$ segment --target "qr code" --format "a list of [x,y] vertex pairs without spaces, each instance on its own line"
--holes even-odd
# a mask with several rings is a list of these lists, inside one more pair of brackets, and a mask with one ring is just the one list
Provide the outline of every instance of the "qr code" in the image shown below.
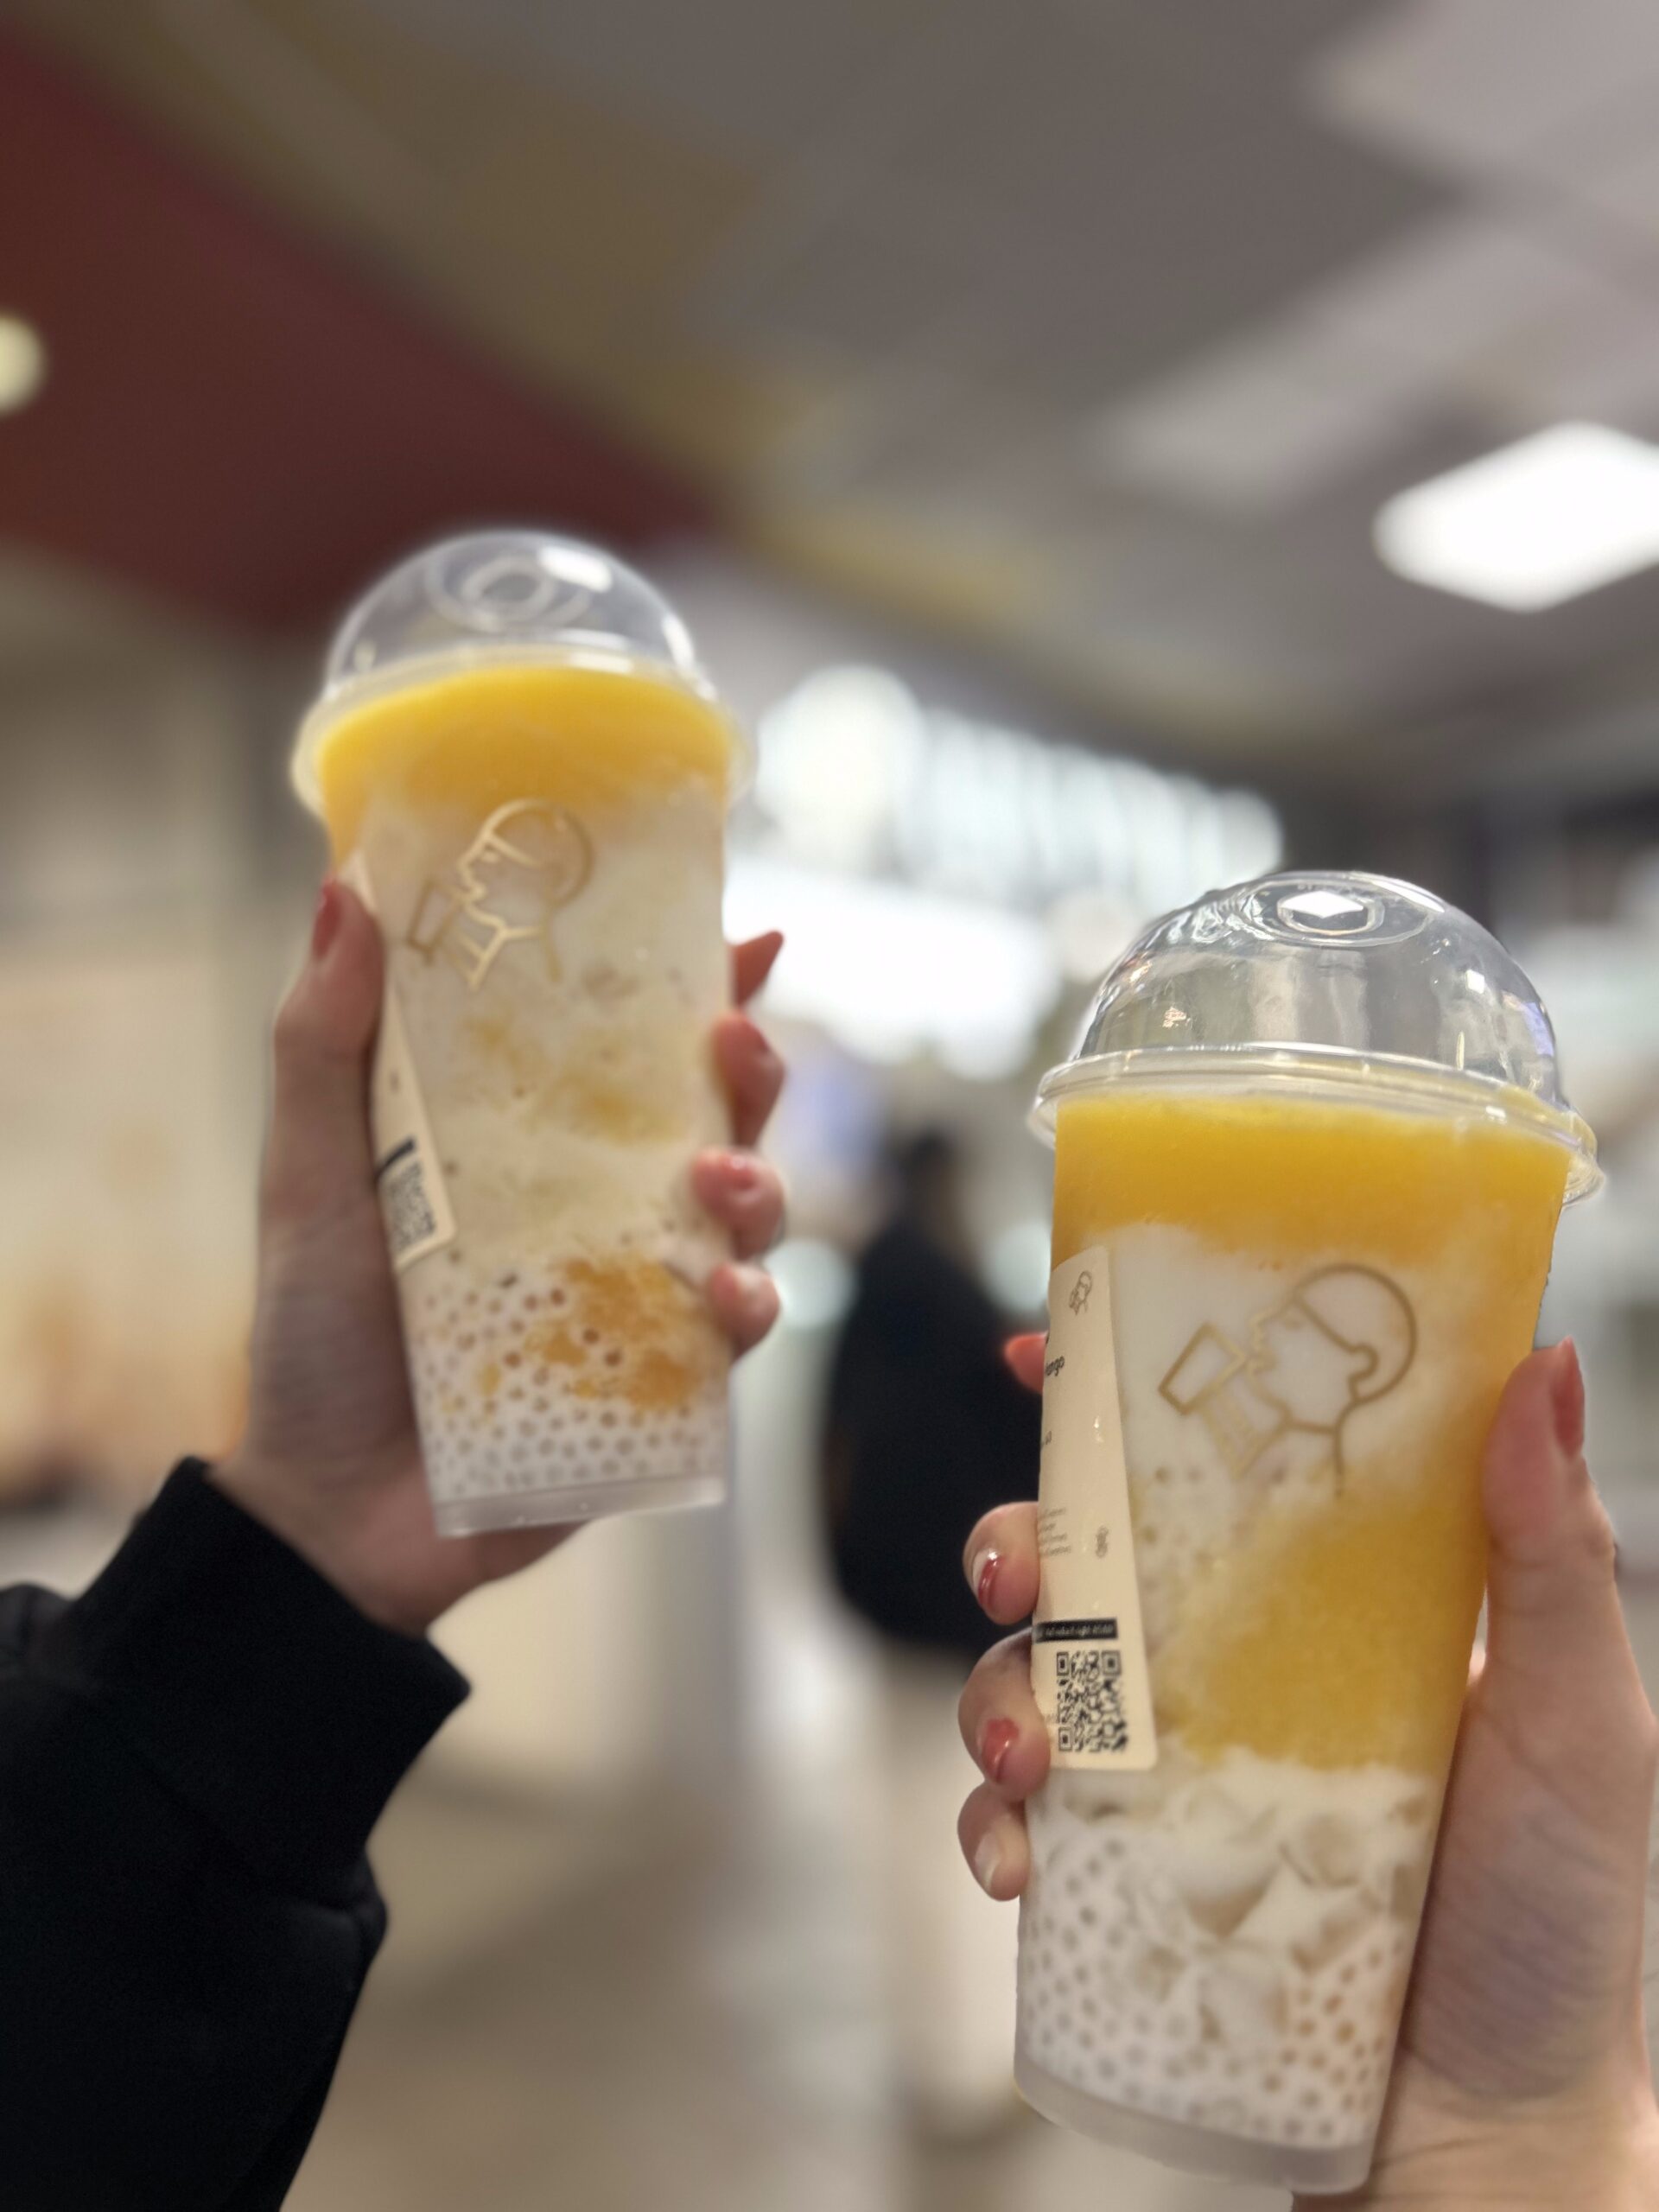
[[1117,1651],[1096,1647],[1082,1650],[1057,1652],[1055,1662],[1058,1688],[1057,1740],[1059,1751],[1088,1755],[1122,1752],[1128,1746],[1128,1726],[1122,1697],[1121,1655]]
[[427,1195],[423,1163],[417,1154],[382,1179],[380,1195],[392,1260],[437,1235],[437,1224]]

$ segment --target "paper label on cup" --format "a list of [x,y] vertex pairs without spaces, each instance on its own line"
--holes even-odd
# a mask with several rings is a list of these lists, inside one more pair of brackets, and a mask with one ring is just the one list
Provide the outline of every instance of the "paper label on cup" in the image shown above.
[[1158,1754],[1135,1557],[1116,1367],[1109,1253],[1097,1245],[1065,1262],[1051,1275],[1039,1516],[1041,1587],[1033,1627],[1032,1680],[1057,1767],[1090,1770],[1145,1770],[1155,1765]]
[[[398,1273],[455,1239],[457,1230],[397,993],[388,974],[371,1081],[371,1121],[374,1147],[374,1179],[393,1268]],[[372,912],[378,912],[366,867],[360,852],[354,852],[339,872]]]

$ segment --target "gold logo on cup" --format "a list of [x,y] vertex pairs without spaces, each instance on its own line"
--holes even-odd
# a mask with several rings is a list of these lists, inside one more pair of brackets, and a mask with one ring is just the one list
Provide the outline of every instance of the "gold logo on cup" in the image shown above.
[[446,879],[429,881],[422,894],[404,941],[429,961],[442,953],[457,969],[471,990],[478,990],[508,944],[541,940],[551,980],[561,974],[550,926],[556,912],[576,897],[592,874],[592,849],[587,833],[575,817],[547,800],[510,801],[491,813]]
[[1340,1484],[1344,1471],[1344,1432],[1352,1414],[1395,1389],[1412,1366],[1417,1346],[1417,1325],[1409,1300],[1392,1280],[1370,1268],[1338,1264],[1309,1274],[1273,1306],[1252,1318],[1243,1346],[1209,1323],[1198,1329],[1159,1384],[1160,1394],[1179,1414],[1199,1418],[1230,1471],[1240,1478],[1254,1471],[1274,1447],[1306,1439],[1294,1455],[1308,1471],[1329,1471]]

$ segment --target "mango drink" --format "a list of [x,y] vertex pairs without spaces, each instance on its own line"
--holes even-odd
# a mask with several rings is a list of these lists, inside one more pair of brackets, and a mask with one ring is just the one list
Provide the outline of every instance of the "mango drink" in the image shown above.
[[[1268,1079],[1160,1086],[1156,1075],[1062,1090],[1055,1103],[1054,1264],[1041,1533],[1045,1593],[1036,1618],[1033,1678],[1057,1746],[1052,1779],[1030,1808],[1034,1872],[1022,1913],[1018,2075],[1039,2109],[1180,2163],[1318,2192],[1363,2179],[1382,2106],[1484,1587],[1481,1458],[1503,1384],[1530,1345],[1573,1154],[1519,1090],[1395,1096],[1309,1064],[1301,1087],[1282,1057]],[[1114,1571],[1108,1622],[1088,1597]]]
[[377,1173],[395,1261],[414,1395],[438,1528],[450,1533],[718,1497],[725,1484],[727,1352],[702,1294],[722,1247],[689,1191],[690,1160],[728,1128],[708,1033],[728,993],[721,917],[723,820],[741,752],[731,725],[709,698],[643,658],[514,656],[510,636],[484,656],[395,671],[399,679],[341,700],[309,746],[307,776],[340,870],[373,905],[386,946],[387,998],[375,1084]]

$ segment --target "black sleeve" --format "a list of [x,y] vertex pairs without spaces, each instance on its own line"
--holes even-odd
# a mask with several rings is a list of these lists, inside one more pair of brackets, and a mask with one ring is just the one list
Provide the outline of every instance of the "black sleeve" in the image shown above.
[[354,2005],[385,1928],[385,1911],[364,1854],[368,1834],[396,1783],[467,1689],[432,1645],[378,1628],[188,1463],[175,1473],[104,1573],[73,1603],[26,1587],[0,1593],[0,2202],[18,2212],[266,2212],[281,2204],[315,2128]]

